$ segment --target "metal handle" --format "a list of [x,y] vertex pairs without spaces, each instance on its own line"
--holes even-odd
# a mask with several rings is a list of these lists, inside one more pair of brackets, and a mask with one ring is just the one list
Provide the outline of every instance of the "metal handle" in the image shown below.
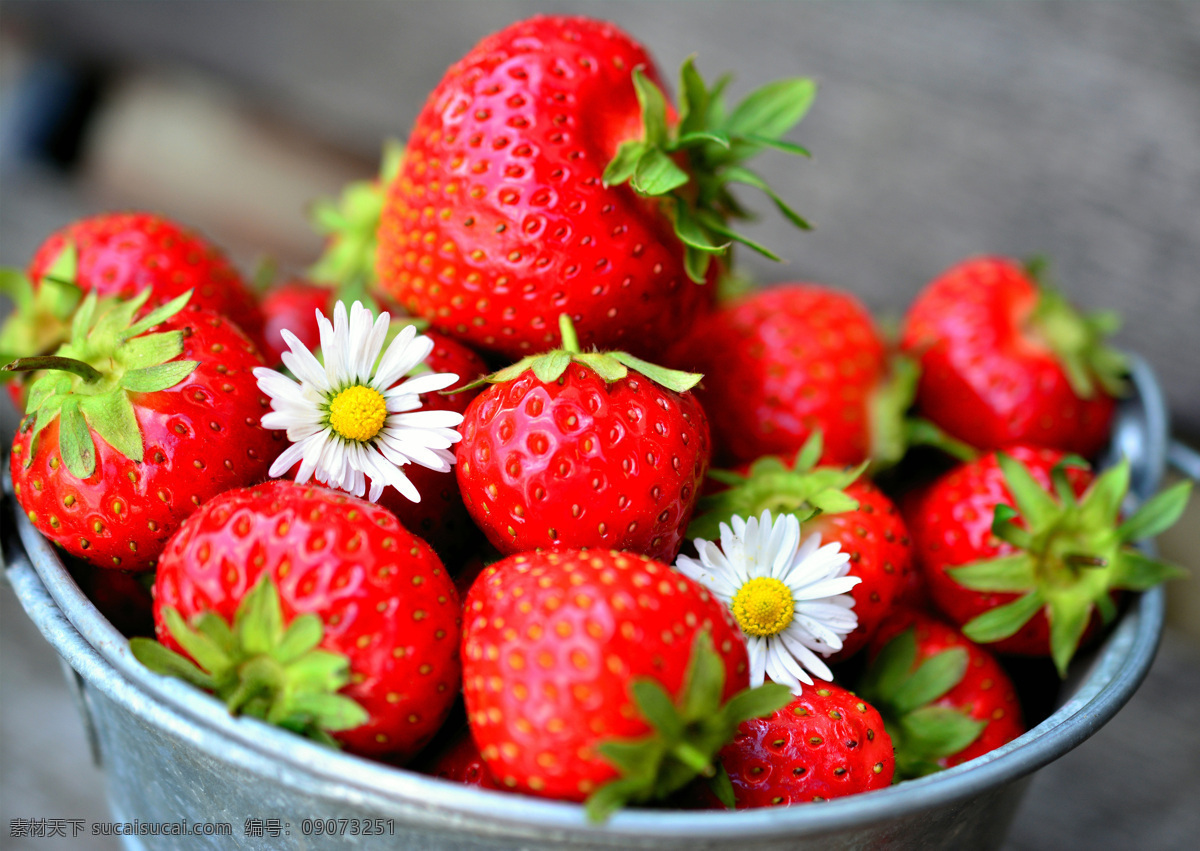
[[1196,481],[1200,481],[1200,451],[1188,445],[1177,439],[1173,439],[1169,444],[1167,460],[1169,465],[1184,476]]

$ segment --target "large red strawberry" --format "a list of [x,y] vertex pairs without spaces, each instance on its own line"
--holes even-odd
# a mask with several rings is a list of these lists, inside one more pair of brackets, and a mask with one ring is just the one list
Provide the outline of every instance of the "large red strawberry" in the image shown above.
[[[557,339],[555,321],[565,311],[577,325],[584,348],[623,348],[645,356],[657,354],[711,302],[712,289],[695,285],[709,277],[709,258],[723,255],[733,240],[760,248],[729,230],[725,220],[743,213],[728,187],[735,182],[766,189],[764,181],[742,163],[765,148],[804,153],[780,138],[805,114],[816,89],[810,80],[786,80],[760,88],[729,113],[689,63],[684,68],[679,115],[665,103],[658,72],[644,49],[614,25],[586,18],[546,15],[520,21],[488,37],[448,70],[416,119],[398,177],[389,185],[379,231],[378,284],[411,312],[430,319],[438,329],[512,358],[551,348]],[[788,219],[803,227],[804,221],[766,190]]]
[[1015,442],[1050,446],[1091,457],[1107,444],[1115,396],[1122,392],[1125,358],[1102,343],[1105,335],[1116,329],[1113,314],[1079,315],[1059,293],[1039,285],[1035,275],[1008,258],[984,256],[960,262],[927,285],[910,308],[904,326],[902,347],[920,360],[922,370],[917,397],[919,411],[950,434],[983,449],[996,449]]
[[709,592],[666,565],[634,554],[599,549],[517,554],[485,569],[466,600],[463,646],[464,695],[472,734],[494,777],[509,788],[548,797],[588,802],[592,816],[601,816],[625,801],[645,801],[665,797],[701,773],[712,772],[711,760],[743,719],[770,712],[787,701],[786,689],[775,684],[749,692],[746,649],[727,610]]
[[522,360],[488,378],[494,383],[474,400],[464,415],[456,469],[462,496],[473,518],[496,548],[507,554],[542,548],[600,547],[635,551],[668,562],[678,552],[709,461],[709,440],[705,414],[687,389],[699,379],[651,365],[623,353],[580,352],[568,320],[562,322],[564,348]]
[[[427,743],[443,722],[456,694],[460,667],[458,648],[461,618],[457,592],[437,557],[423,541],[405,530],[390,513],[372,503],[318,486],[273,481],[256,487],[233,490],[209,501],[180,528],[161,557],[155,584],[155,628],[162,645],[147,641],[133,644],[135,655],[155,670],[181,675],[215,693],[236,712],[252,715],[325,741],[330,735],[352,752],[397,762],[407,759]],[[164,647],[190,657],[198,667],[167,653]]]
[[[189,291],[193,294],[187,308],[214,310],[235,322],[261,350],[263,317],[253,296],[227,257],[204,238],[164,216],[143,212],[109,212],[79,220],[51,234],[36,251],[27,271],[39,304],[43,307],[41,290],[49,285],[56,300],[68,299],[71,289],[128,299],[149,289],[147,309],[162,305]],[[38,309],[29,312],[19,309],[0,334],[0,352],[16,357],[50,353],[67,338],[69,311]]]
[[264,357],[272,366],[282,362],[282,354],[289,349],[281,334],[286,330],[294,334],[307,349],[316,350],[320,345],[319,327],[315,317],[317,310],[326,315],[331,315],[333,302],[337,301],[337,290],[332,287],[298,279],[272,286],[262,295],[260,303],[264,318]]
[[1181,573],[1179,568],[1153,559],[1133,548],[1131,543],[1158,534],[1180,517],[1190,492],[1190,482],[1182,482],[1147,501],[1135,514],[1122,523],[1119,512],[1129,487],[1129,464],[1125,460],[1095,478],[1077,460],[1056,450],[1019,445],[985,455],[946,474],[925,492],[908,520],[916,558],[936,606],[973,641],[993,644],[997,652],[1052,656],[1061,674],[1089,628],[1115,617],[1114,593],[1119,589],[1142,590]]
[[899,610],[882,625],[871,644],[872,662],[856,691],[880,711],[896,749],[897,775],[903,779],[921,776],[965,762],[1010,742],[1025,731],[1021,706],[1012,681],[993,655],[935,616],[911,610]]
[[422,772],[436,777],[484,789],[501,790],[506,789],[494,779],[468,729],[464,729],[435,754],[423,762],[420,767]]
[[862,477],[862,470],[816,465],[822,453],[821,432],[815,432],[793,458],[767,456],[731,471],[710,471],[709,477],[723,489],[702,498],[688,533],[689,537],[717,540],[721,523],[728,523],[734,515],[744,518],[757,517],[764,511],[795,514],[803,520],[804,535],[820,534],[823,543],[837,543],[850,560],[849,575],[863,580],[851,589],[857,625],[843,640],[842,649],[831,656],[832,661],[842,661],[862,649],[886,616],[912,570],[911,546],[907,528],[895,504],[870,480]]
[[687,335],[666,357],[669,365],[705,374],[696,392],[711,421],[715,455],[722,463],[737,464],[766,455],[794,455],[815,431],[824,432],[823,464],[856,464],[876,454],[875,449],[895,438],[883,433],[888,417],[882,416],[892,395],[884,344],[869,314],[855,297],[846,292],[814,284],[789,284],[769,288],[736,299],[691,326]]
[[23,359],[15,367],[45,369],[45,374],[31,385],[26,419],[14,439],[12,473],[17,499],[38,530],[72,554],[98,566],[135,570],[150,570],[167,539],[196,507],[223,490],[262,481],[282,447],[281,434],[264,429],[259,422],[268,406],[251,371],[263,362],[246,336],[222,316],[209,311],[183,310],[186,294],[134,321],[150,294],[146,291],[131,301],[86,297],[75,316],[75,337],[53,357]]
[[[896,765],[892,743],[877,709],[837,684],[820,680],[768,717],[744,721],[733,740],[720,751],[720,761],[732,785],[733,802],[725,801],[739,809],[809,803],[885,788],[891,784]],[[700,794],[711,805],[716,805],[715,796],[703,790]]]

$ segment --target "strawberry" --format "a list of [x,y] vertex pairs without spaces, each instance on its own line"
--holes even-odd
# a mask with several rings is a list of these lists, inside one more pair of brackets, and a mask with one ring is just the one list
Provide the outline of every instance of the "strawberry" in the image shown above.
[[272,366],[281,363],[282,354],[289,349],[281,336],[284,330],[290,331],[309,349],[314,350],[319,347],[319,328],[315,318],[316,310],[328,315],[332,313],[332,304],[337,298],[337,292],[334,288],[300,279],[295,279],[273,286],[264,293],[260,301],[262,311],[264,315],[264,357]]
[[975,257],[955,265],[925,287],[909,309],[903,331],[902,348],[920,361],[922,371],[917,393],[919,411],[950,434],[983,449],[997,449],[1011,443],[1032,443],[1092,457],[1108,443],[1115,396],[1122,392],[1126,358],[1103,345],[1103,337],[1117,328],[1114,314],[1079,315],[1060,294],[1037,283],[1036,273],[1002,257]]
[[219,492],[263,480],[282,445],[280,436],[262,428],[259,420],[267,406],[251,371],[263,362],[246,336],[226,318],[207,310],[185,310],[186,294],[134,321],[151,294],[148,289],[130,301],[86,297],[74,317],[74,337],[52,357],[26,359],[7,365],[9,369],[43,369],[46,373],[30,386],[28,415],[14,440],[12,474],[17,500],[39,531],[69,552],[97,566],[149,571],[169,536],[196,507]]
[[14,358],[52,353],[68,336],[70,314],[78,303],[80,292],[129,299],[149,289],[150,295],[144,307],[151,310],[191,291],[188,310],[212,310],[233,320],[262,351],[262,315],[254,298],[227,257],[205,239],[170,219],[149,212],[104,213],[74,222],[49,236],[35,252],[23,287],[11,271],[6,278],[29,295],[17,298],[18,310],[0,333],[0,351]]
[[397,177],[388,187],[378,233],[378,284],[412,313],[429,318],[437,329],[512,359],[552,347],[556,318],[565,311],[577,325],[584,348],[623,348],[651,357],[711,304],[711,288],[692,286],[709,278],[710,258],[723,256],[734,240],[774,255],[728,229],[726,219],[743,214],[728,185],[741,183],[764,189],[792,223],[807,227],[743,162],[768,147],[801,154],[804,150],[780,139],[806,113],[816,88],[810,80],[785,80],[761,88],[726,115],[718,87],[710,91],[689,62],[684,66],[679,115],[666,104],[657,70],[643,48],[614,25],[586,18],[545,15],[520,21],[488,37],[448,70],[418,115]]
[[816,284],[786,284],[741,296],[693,324],[688,333],[665,357],[671,366],[705,374],[696,392],[711,421],[716,458],[729,466],[767,455],[794,455],[817,429],[824,434],[822,464],[856,464],[879,453],[894,436],[882,433],[891,424],[885,414],[893,397],[904,389],[890,385],[884,344],[865,308],[849,293]]
[[464,413],[456,470],[463,499],[475,521],[499,552],[508,554],[542,548],[604,547],[639,552],[661,560],[671,560],[680,548],[709,460],[709,441],[705,414],[687,389],[699,379],[651,365],[625,353],[581,353],[569,321],[564,315],[561,325],[565,347],[540,356],[531,356],[491,376],[492,385],[479,394]]
[[455,697],[460,669],[458,646],[461,618],[456,589],[435,554],[424,542],[404,529],[390,513],[372,503],[324,488],[276,480],[259,486],[228,491],[204,504],[173,536],[159,563],[154,589],[156,633],[162,645],[147,640],[131,644],[136,657],[153,669],[178,675],[217,694],[232,710],[270,721],[326,742],[334,740],[353,753],[400,763],[426,744],[444,721]]
[[909,518],[915,556],[936,607],[972,641],[993,644],[996,652],[1051,656],[1061,675],[1088,630],[1115,617],[1114,593],[1119,590],[1143,590],[1181,573],[1179,568],[1150,558],[1129,544],[1157,534],[1181,516],[1190,492],[1190,482],[1183,482],[1150,499],[1123,523],[1118,516],[1129,487],[1129,464],[1125,460],[1096,477],[1080,466],[1084,462],[1053,449],[1015,445],[952,469],[926,491]]
[[423,773],[455,782],[490,790],[503,790],[505,787],[495,781],[468,730],[464,729],[446,745],[421,766]]
[[872,662],[856,691],[878,708],[896,749],[897,775],[903,779],[921,776],[962,763],[1010,742],[1025,731],[1016,690],[1005,670],[988,651],[963,636],[958,630],[933,616],[913,610],[898,610],[880,628],[871,644]]
[[842,648],[830,657],[834,661],[845,660],[863,648],[891,609],[894,600],[912,571],[911,546],[906,526],[895,505],[871,480],[862,477],[862,468],[848,469],[816,465],[822,453],[822,434],[815,431],[794,459],[767,456],[731,471],[710,471],[709,478],[723,488],[702,498],[687,535],[712,541],[718,537],[720,524],[736,515],[749,519],[769,509],[776,514],[791,513],[802,519],[805,535],[819,534],[823,543],[837,543],[850,559],[849,575],[863,580],[851,589],[858,626],[843,638]]
[[702,772],[712,773],[712,758],[744,719],[772,711],[787,701],[787,689],[774,684],[747,692],[748,664],[745,647],[727,610],[710,593],[666,565],[638,555],[603,549],[516,554],[486,568],[467,597],[463,642],[464,697],[473,737],[494,777],[506,787],[546,797],[588,802],[591,816],[598,819],[623,802],[664,798]]
[[719,759],[732,785],[732,804],[738,809],[769,806],[783,806],[820,801],[887,787],[892,782],[895,766],[892,744],[879,713],[873,706],[838,685],[820,680],[769,717],[744,721],[732,741],[721,749]]

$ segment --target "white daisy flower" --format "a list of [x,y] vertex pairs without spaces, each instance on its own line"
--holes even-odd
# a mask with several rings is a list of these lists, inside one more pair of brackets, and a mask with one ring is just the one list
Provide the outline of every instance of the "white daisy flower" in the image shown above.
[[404,327],[380,357],[391,319],[385,311],[377,316],[357,301],[348,314],[343,302],[335,306],[332,324],[317,310],[323,364],[287,329],[281,333],[290,350],[281,357],[298,382],[266,367],[253,370],[260,388],[271,398],[272,411],[261,418],[264,428],[285,430],[292,444],[270,467],[270,476],[279,477],[300,461],[296,482],[303,483],[311,479],[362,497],[370,480],[368,499],[375,503],[389,485],[415,503],[421,496],[401,468],[412,462],[442,472],[449,471],[455,459],[450,447],[461,438],[455,429],[464,418],[457,412],[420,410],[420,394],[442,390],[459,380],[456,374],[429,372],[405,379],[431,353],[434,343],[411,326]]
[[733,517],[730,525],[720,523],[720,545],[704,539],[695,539],[699,560],[680,555],[675,566],[680,572],[709,588],[732,612],[745,637],[750,664],[750,686],[762,685],[765,677],[789,687],[797,696],[802,690],[801,683],[813,685],[812,676],[831,681],[832,673],[817,653],[827,656],[841,649],[844,637],[858,626],[849,592],[862,579],[849,576],[849,557],[836,542],[822,546],[819,533],[801,540],[799,521],[792,514],[773,518],[768,509],[758,518]]

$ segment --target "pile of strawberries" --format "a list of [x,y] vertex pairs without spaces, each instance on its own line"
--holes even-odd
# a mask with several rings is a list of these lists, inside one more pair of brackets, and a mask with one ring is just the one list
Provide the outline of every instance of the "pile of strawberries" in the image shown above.
[[890,341],[851,293],[814,283],[783,283],[730,295],[734,244],[775,256],[730,226],[746,213],[733,187],[758,189],[798,228],[808,226],[747,164],[758,153],[806,154],[785,137],[809,108],[815,86],[802,78],[767,84],[733,107],[686,62],[673,104],[646,50],[612,25],[583,18],[537,16],[488,37],[448,70],[379,177],[316,209],[329,249],[309,274],[256,293],[207,241],[160,215],[115,212],[77,222],[48,237],[26,270],[2,276],[17,309],[0,333],[13,397],[26,413],[11,450],[13,489],[30,522],[61,547],[93,598],[130,634],[135,655],[154,670],[182,677],[246,714],[357,754],[487,788],[582,802],[596,819],[629,802],[679,807],[789,805],[867,791],[973,759],[1021,735],[1025,721],[1005,656],[1048,657],[1058,672],[1117,615],[1125,591],[1140,591],[1179,572],[1133,548],[1177,519],[1189,494],[1180,484],[1127,515],[1128,463],[1093,473],[1124,386],[1125,358],[1103,345],[1112,317],[1080,315],[1030,269],[998,256],[966,259],[927,284]]

